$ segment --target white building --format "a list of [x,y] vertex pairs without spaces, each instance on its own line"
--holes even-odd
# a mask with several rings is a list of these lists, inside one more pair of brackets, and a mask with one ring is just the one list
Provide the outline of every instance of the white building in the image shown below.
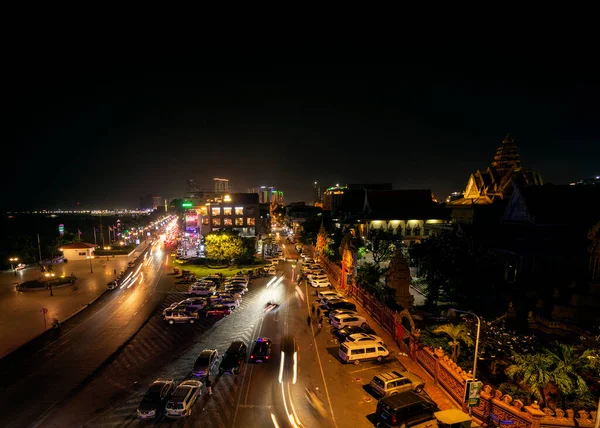
[[94,251],[99,245],[81,242],[79,243],[74,243],[66,245],[60,248],[63,253],[63,257],[69,261],[76,260],[86,260],[90,256],[94,256]]

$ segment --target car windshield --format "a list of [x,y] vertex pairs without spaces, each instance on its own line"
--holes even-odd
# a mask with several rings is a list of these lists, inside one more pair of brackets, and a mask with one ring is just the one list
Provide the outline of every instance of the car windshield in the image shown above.
[[203,367],[207,366],[209,362],[209,358],[208,357],[200,356],[196,361],[195,366]]

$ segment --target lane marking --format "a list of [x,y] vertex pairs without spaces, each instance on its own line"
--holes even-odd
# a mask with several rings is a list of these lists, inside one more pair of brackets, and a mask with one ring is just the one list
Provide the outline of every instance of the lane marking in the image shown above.
[[350,372],[351,374],[365,371],[370,370],[381,368],[379,366],[377,367],[370,367],[362,369],[356,370]]

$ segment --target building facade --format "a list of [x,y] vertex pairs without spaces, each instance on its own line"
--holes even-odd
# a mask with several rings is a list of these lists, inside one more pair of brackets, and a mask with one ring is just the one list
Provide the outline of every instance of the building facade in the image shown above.
[[194,207],[194,210],[199,214],[201,233],[204,236],[211,232],[219,230],[234,230],[239,232],[240,236],[249,237],[256,237],[259,230],[260,222],[260,207],[258,195],[254,193],[232,193],[224,195],[220,198],[211,199],[202,206]]
[[246,189],[248,193],[255,193],[259,195],[259,203],[264,204],[269,204],[284,205],[284,198],[283,191],[278,190],[271,186],[261,186],[259,187]]
[[214,189],[215,193],[227,193],[231,192],[231,188],[229,180],[224,178],[215,178],[213,179],[214,183]]
[[74,243],[62,246],[59,250],[63,252],[63,257],[69,261],[80,260],[86,260],[94,255],[94,250],[99,246],[94,244],[81,242],[79,243]]

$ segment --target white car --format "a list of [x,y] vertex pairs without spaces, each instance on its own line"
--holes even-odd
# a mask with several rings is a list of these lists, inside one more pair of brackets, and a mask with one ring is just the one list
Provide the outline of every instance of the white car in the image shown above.
[[308,274],[307,277],[310,283],[311,282],[321,280],[328,280],[328,276],[323,273],[318,273],[320,274],[314,273],[312,274]]
[[335,316],[331,319],[331,324],[334,328],[339,329],[349,326],[358,326],[364,328],[368,326],[367,321],[364,317],[357,315],[347,314]]
[[167,403],[165,409],[165,416],[169,418],[176,418],[188,416],[192,413],[192,406],[201,394],[202,382],[195,380],[186,380],[177,386],[173,394]]
[[332,286],[328,279],[321,279],[319,280],[311,281],[311,286],[315,288],[329,287],[333,287]]
[[212,295],[216,291],[216,287],[212,286],[204,286],[192,285],[191,287],[190,285],[188,292],[191,294],[199,296],[208,296]]
[[267,271],[267,275],[274,276],[276,275],[276,269],[273,267],[269,267]]
[[337,292],[328,290],[324,290],[322,291],[318,291],[317,293],[317,297],[321,300],[323,300],[326,296],[330,296],[338,298],[340,298]]
[[346,342],[353,342],[370,341],[374,341],[380,344],[385,346],[385,344],[384,340],[380,337],[376,335],[363,333],[356,333],[350,335],[346,337]]

